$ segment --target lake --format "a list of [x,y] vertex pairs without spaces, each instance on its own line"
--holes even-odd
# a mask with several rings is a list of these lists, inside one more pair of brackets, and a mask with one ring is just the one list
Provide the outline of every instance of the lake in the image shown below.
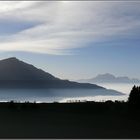
[[119,95],[121,94],[112,90],[107,91],[103,89],[1,89],[0,92],[0,101],[9,101],[13,100],[19,102],[19,101],[22,102],[28,101],[32,102],[36,101],[34,102],[67,102],[79,100],[85,101],[86,100],[91,101],[95,101],[118,100],[127,100],[129,93],[129,92],[133,86],[132,84],[99,84],[102,86],[109,89],[114,89],[119,91],[125,93],[124,95]]

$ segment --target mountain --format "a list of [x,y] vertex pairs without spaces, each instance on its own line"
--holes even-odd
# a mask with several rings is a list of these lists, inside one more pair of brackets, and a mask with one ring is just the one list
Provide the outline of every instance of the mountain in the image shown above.
[[100,74],[93,78],[89,79],[82,79],[77,81],[82,82],[97,83],[140,83],[140,80],[138,79],[133,79],[135,78],[131,79],[130,78],[125,76],[123,77],[115,77],[114,75],[107,73],[105,74]]
[[14,57],[11,57],[11,58],[0,60],[0,88],[86,88],[101,89],[105,89],[102,87],[98,86],[94,84],[84,83],[80,83],[67,80],[62,80],[44,71],[22,61],[21,61]]

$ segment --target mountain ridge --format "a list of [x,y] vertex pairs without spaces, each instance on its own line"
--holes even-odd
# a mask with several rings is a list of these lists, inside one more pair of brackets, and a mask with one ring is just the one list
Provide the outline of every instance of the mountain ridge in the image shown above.
[[12,58],[8,58],[1,60],[0,61],[0,88],[85,88],[102,89],[106,89],[102,87],[95,84],[85,83],[80,83],[72,81],[66,80],[62,80],[54,76],[49,73],[44,71],[41,69],[39,69],[32,65],[19,60],[15,57],[10,57]]

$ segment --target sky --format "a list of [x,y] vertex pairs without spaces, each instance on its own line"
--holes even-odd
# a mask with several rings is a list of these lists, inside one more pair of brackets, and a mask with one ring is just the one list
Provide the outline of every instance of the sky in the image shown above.
[[128,76],[131,78],[140,78],[140,62],[139,64],[140,56],[140,2],[136,1],[127,2],[119,1],[0,1],[0,59],[11,57],[15,57],[44,70],[60,78],[73,80],[91,78],[98,74],[109,73],[113,74],[116,76]]

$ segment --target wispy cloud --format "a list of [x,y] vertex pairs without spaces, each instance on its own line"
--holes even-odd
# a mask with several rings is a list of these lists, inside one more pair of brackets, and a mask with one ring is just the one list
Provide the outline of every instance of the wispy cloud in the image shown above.
[[[131,38],[135,35],[135,31],[140,30],[140,2],[110,2],[82,1],[75,1],[65,2],[61,1],[33,2],[24,1],[20,2],[15,2],[0,2],[0,19],[15,24],[14,29],[20,25],[23,27],[18,30],[12,30],[11,34],[7,34],[5,36],[0,35],[0,51],[27,51],[43,53],[56,54],[68,54],[68,50],[81,47],[86,47],[90,43],[103,42],[101,41],[110,40],[115,37],[115,38],[119,37],[124,38],[126,37]],[[0,26],[3,26],[3,35],[4,35],[4,29],[7,33],[7,26],[11,26],[9,24],[5,24],[5,26],[0,24]],[[17,22],[22,20],[22,23]]]

